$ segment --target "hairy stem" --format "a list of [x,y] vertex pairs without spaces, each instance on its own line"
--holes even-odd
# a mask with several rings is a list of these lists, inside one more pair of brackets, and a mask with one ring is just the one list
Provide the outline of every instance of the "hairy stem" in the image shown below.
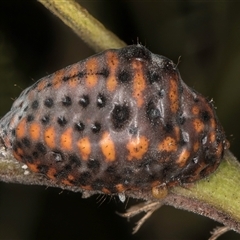
[[[188,200],[188,202],[190,209],[186,209],[207,216],[222,223],[240,233],[240,168],[240,164],[230,151],[226,151],[224,158],[222,162],[216,172],[208,177],[193,184],[190,188],[186,188],[178,187],[172,189],[172,193],[176,194],[176,196],[181,196]],[[169,204],[173,206],[173,202],[170,201]],[[178,208],[182,208],[179,205]],[[184,206],[187,208],[189,206]]]
[[41,3],[53,13],[58,17],[67,25],[85,42],[93,49],[97,52],[105,50],[111,48],[123,48],[126,44],[122,41],[114,34],[105,28],[101,23],[88,13],[88,11],[79,5],[79,4],[72,0],[37,0]]

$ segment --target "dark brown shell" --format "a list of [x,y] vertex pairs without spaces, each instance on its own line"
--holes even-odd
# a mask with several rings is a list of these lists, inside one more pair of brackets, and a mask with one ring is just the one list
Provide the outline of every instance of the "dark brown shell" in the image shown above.
[[0,122],[0,135],[8,149],[12,150],[16,159],[28,165],[31,170],[43,174],[52,179],[67,185],[73,185],[83,189],[102,191],[109,194],[123,192],[130,189],[148,190],[161,185],[172,186],[195,181],[212,173],[218,166],[223,156],[225,145],[225,136],[211,103],[200,94],[190,88],[183,82],[177,69],[173,62],[165,57],[154,54],[141,45],[134,45],[117,50],[108,50],[67,67],[41,79],[32,86],[23,91],[20,96],[14,103],[11,110]]

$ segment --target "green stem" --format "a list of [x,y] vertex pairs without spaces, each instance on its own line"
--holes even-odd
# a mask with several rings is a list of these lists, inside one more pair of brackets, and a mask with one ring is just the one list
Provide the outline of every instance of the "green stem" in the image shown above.
[[79,5],[79,4],[72,0],[37,0],[40,2],[53,13],[57,16],[67,25],[84,41],[93,49],[97,52],[105,50],[111,48],[121,48],[127,45],[122,41],[114,34],[108,30],[97,20],[87,12],[88,11]]
[[[177,187],[172,189],[172,193],[176,194],[195,201],[198,201],[214,208],[218,212],[208,217],[210,217],[216,220],[220,220],[215,215],[220,213],[226,217],[228,221],[223,223],[228,225],[236,231],[240,232],[240,165],[238,161],[232,154],[230,151],[226,151],[224,158],[219,167],[212,175],[193,184],[188,188]],[[197,212],[201,214],[201,209]],[[220,221],[223,222],[223,220]]]

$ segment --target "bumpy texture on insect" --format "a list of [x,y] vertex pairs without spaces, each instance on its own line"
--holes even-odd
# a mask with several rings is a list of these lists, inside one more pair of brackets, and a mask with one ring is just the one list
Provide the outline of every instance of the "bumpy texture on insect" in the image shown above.
[[129,190],[149,190],[154,187],[164,185],[168,187],[184,183],[189,183],[202,178],[213,172],[218,166],[223,155],[225,145],[225,136],[222,128],[217,118],[212,104],[201,95],[189,87],[182,81],[179,73],[172,61],[162,56],[156,55],[140,45],[135,45],[116,50],[108,50],[67,67],[41,79],[32,86],[23,91],[20,96],[14,103],[11,110],[0,122],[0,135],[6,147],[13,152],[14,158],[28,165],[30,170],[43,174],[56,181],[68,185],[78,186],[83,189],[101,191],[108,194],[123,192]]

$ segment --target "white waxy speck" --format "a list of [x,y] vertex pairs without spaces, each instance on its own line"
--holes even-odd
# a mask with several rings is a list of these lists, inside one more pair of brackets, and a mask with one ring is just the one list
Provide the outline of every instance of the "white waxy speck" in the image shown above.
[[25,170],[24,173],[24,175],[29,175],[31,173],[27,170]]
[[22,167],[22,169],[28,169],[28,167],[25,163]]
[[118,196],[120,201],[124,203],[126,199],[126,197],[124,193],[119,193]]

